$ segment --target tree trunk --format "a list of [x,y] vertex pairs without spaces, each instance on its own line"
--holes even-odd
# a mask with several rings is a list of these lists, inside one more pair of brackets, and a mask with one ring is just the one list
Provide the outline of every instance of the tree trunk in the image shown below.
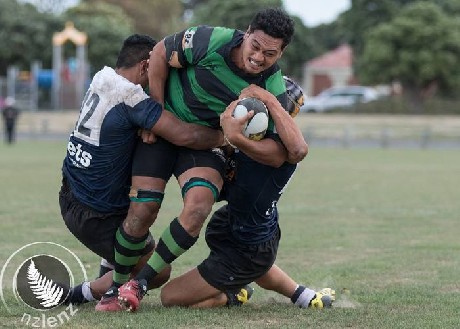
[[424,99],[422,95],[422,89],[418,87],[414,86],[404,86],[403,89],[404,98],[406,99],[409,108],[411,113],[416,114],[420,114],[424,111],[423,110]]

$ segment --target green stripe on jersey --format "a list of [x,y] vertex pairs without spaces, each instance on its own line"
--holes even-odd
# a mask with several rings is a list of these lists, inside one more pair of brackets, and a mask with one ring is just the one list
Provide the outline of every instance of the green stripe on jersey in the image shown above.
[[197,118],[188,107],[185,102],[184,91],[183,86],[181,83],[179,75],[177,69],[170,69],[168,88],[169,100],[173,101],[171,103],[168,101],[165,102],[165,108],[176,115],[180,119],[186,122],[193,123],[198,123],[204,125],[208,125]]
[[[219,114],[223,112],[227,106],[224,102],[208,93],[206,90],[201,87],[196,78],[196,69],[188,69],[187,72],[187,77],[189,81],[191,86],[193,86],[193,92],[196,98],[202,103],[207,105],[211,109]],[[210,72],[209,68],[206,69]]]
[[235,31],[236,30],[222,27],[214,27],[208,46],[208,54],[215,51],[223,45],[231,41]]
[[286,92],[286,88],[282,74],[280,70],[278,70],[278,71],[271,75],[266,81],[266,89],[270,91],[271,93],[277,97]]

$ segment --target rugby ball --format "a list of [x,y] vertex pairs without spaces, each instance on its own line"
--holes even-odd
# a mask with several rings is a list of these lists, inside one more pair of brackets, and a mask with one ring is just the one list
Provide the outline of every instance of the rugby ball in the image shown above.
[[238,118],[245,116],[250,110],[254,111],[254,115],[246,124],[242,131],[245,136],[250,139],[256,141],[260,140],[264,137],[268,127],[268,122],[269,118],[268,111],[264,103],[258,99],[253,97],[249,97],[240,100],[237,104],[233,112],[233,117]]

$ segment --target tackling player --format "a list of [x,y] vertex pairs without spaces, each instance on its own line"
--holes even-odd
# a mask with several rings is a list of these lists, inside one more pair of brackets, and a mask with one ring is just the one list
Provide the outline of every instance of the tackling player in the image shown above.
[[[161,301],[164,306],[214,307],[224,305],[240,305],[246,302],[252,292],[252,288],[246,285],[254,281],[263,288],[275,291],[289,298],[294,304],[303,308],[310,307],[317,308],[330,307],[335,299],[335,291],[329,288],[325,288],[319,292],[298,284],[281,269],[274,264],[281,235],[277,205],[296,169],[297,164],[289,163],[285,145],[307,152],[307,147],[301,132],[290,116],[296,115],[303,101],[302,89],[290,79],[286,78],[287,89],[291,95],[287,113],[273,95],[259,87],[251,86],[243,91],[241,97],[257,97],[265,103],[275,123],[277,134],[267,137],[265,145],[247,138],[241,133],[243,124],[248,121],[232,118],[235,102],[231,104],[221,116],[221,122],[225,136],[238,148],[229,160],[231,165],[229,179],[225,184],[223,196],[229,202],[216,211],[211,218],[206,230],[206,241],[210,250],[209,256],[195,268],[167,283],[161,290]],[[267,152],[280,164],[276,167],[268,164],[260,154]]]

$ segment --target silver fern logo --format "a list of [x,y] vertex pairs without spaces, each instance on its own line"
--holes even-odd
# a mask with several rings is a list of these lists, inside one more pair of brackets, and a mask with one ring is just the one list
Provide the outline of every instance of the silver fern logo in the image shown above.
[[71,276],[68,267],[58,258],[48,255],[36,255],[26,260],[19,268],[16,277],[16,287],[17,293],[21,300],[32,308],[40,310],[46,310],[51,309],[63,303],[69,292],[69,288],[71,284]]
[[63,297],[64,293],[64,288],[56,284],[53,280],[49,279],[42,275],[36,267],[32,259],[28,268],[28,273],[27,277],[29,281],[30,287],[32,291],[35,295],[37,299],[42,300],[39,304],[46,308],[54,307],[60,304],[64,299]]
[[22,327],[47,328],[60,326],[68,322],[79,313],[75,305],[66,303],[65,300],[69,293],[69,288],[73,286],[78,282],[88,281],[88,279],[84,265],[74,252],[59,244],[52,242],[33,242],[22,247],[13,252],[5,262],[1,269],[0,276],[0,298],[5,309],[13,316],[8,318],[13,327],[17,327],[18,320],[12,318],[19,313],[23,313],[19,321]]

